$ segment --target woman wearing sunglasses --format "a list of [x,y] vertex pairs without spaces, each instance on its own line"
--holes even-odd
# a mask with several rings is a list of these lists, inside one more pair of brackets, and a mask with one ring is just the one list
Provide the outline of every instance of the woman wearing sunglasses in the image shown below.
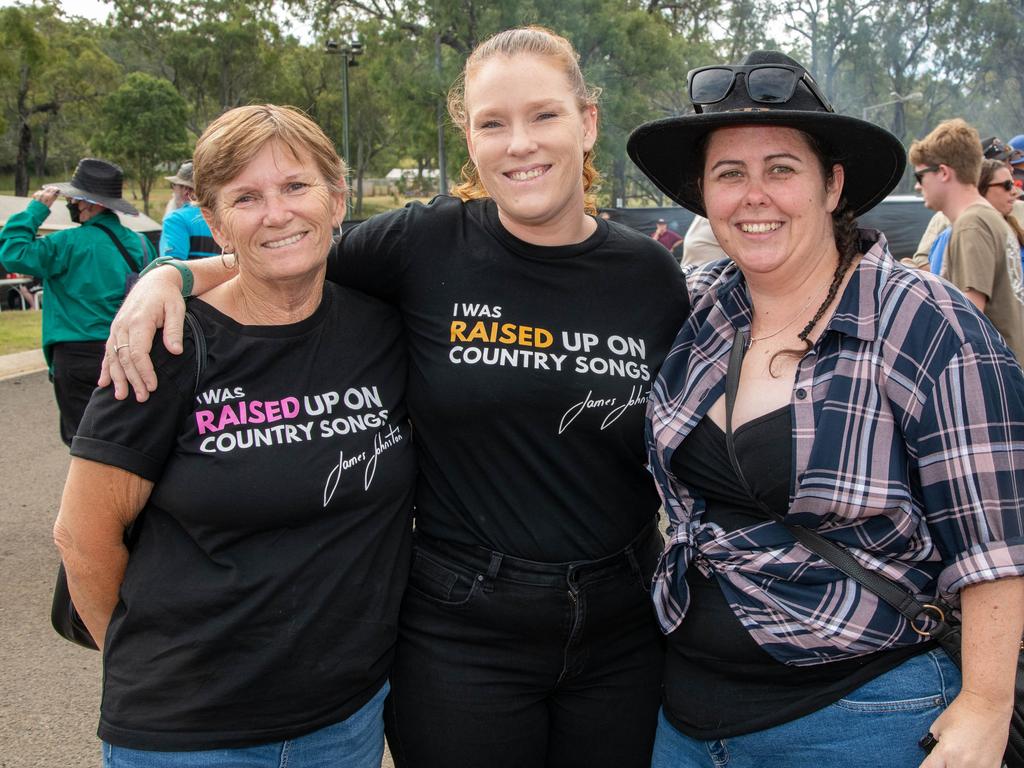
[[1012,212],[1020,193],[1019,189],[1015,186],[1012,172],[1007,163],[999,160],[990,159],[983,162],[979,179],[978,190],[984,197],[1004,218],[1012,233],[1011,244],[1014,249],[1019,249],[1024,266],[1024,229]]
[[[998,766],[1007,737],[1017,650],[1024,624],[1024,485],[1024,376],[1000,337],[960,293],[933,276],[895,264],[879,232],[858,229],[855,217],[882,199],[899,181],[906,163],[902,144],[884,129],[834,112],[800,64],[777,52],[754,52],[739,66],[703,67],[688,78],[696,113],[641,125],[628,141],[629,155],[660,189],[686,208],[707,217],[729,259],[707,265],[687,275],[693,308],[656,380],[647,414],[651,464],[670,518],[669,543],[655,576],[654,605],[668,640],[665,688],[653,766],[672,766],[866,766]],[[923,602],[945,601],[963,613],[965,677],[927,635],[934,620],[912,622],[795,539],[789,525],[808,527],[844,549],[865,569],[884,575]]]

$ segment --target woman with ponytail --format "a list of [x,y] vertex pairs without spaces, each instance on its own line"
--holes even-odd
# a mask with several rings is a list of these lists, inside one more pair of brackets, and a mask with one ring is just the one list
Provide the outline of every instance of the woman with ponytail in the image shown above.
[[[662,192],[708,220],[729,258],[688,273],[691,311],[652,387],[647,426],[650,462],[670,519],[668,544],[654,576],[654,606],[668,640],[663,702],[653,766],[905,767],[999,766],[1007,738],[1018,645],[1024,623],[1024,374],[1000,336],[961,293],[936,277],[895,263],[880,232],[858,228],[855,217],[882,199],[900,180],[907,160],[899,140],[874,124],[836,114],[803,66],[778,52],[757,51],[740,64],[703,67],[688,74],[695,114],[643,124],[629,139],[629,155]],[[928,635],[933,618],[913,622],[794,537],[797,526],[814,531],[924,603],[945,604],[963,619],[963,674]]]

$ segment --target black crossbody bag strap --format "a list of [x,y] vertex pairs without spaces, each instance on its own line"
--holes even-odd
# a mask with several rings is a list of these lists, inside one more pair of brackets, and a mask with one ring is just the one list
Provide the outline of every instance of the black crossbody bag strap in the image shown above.
[[[927,607],[906,591],[887,578],[875,572],[867,570],[844,549],[814,531],[802,526],[787,523],[782,515],[769,507],[753,493],[744,476],[736,455],[732,427],[732,416],[739,385],[740,372],[747,342],[745,332],[737,330],[730,356],[726,380],[726,439],[728,452],[732,466],[743,488],[765,514],[786,527],[800,544],[876,595],[913,623],[924,615],[936,619],[932,608]],[[929,633],[932,637],[939,638],[952,629],[947,623],[940,620],[938,627]]]
[[192,333],[195,346],[196,356],[196,376],[195,381],[194,394],[198,394],[202,374],[205,367],[207,355],[207,345],[205,336],[200,322],[197,316],[193,314],[190,310],[186,309],[184,318]]
[[[108,227],[102,224],[94,223],[93,225],[107,234],[122,256],[128,265],[131,272],[141,272],[141,267],[136,265],[132,260],[127,250],[123,244]],[[146,251],[143,247],[143,259],[145,259]]]

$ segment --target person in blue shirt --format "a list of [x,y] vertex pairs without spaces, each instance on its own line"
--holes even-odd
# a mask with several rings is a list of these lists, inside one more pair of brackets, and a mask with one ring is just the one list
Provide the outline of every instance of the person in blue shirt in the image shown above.
[[183,260],[209,257],[220,253],[209,228],[198,207],[194,205],[193,163],[189,161],[182,164],[176,174],[165,178],[171,182],[175,197],[182,204],[164,218],[159,246],[159,255],[172,257]]

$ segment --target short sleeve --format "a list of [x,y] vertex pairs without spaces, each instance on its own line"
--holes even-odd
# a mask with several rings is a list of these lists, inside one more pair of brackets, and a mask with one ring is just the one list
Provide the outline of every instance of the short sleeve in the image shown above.
[[181,260],[187,260],[189,256],[189,233],[187,223],[184,216],[172,213],[166,217],[163,224],[159,246],[159,256],[169,256]]
[[960,229],[954,227],[946,254],[946,273],[950,282],[962,290],[974,289],[990,299],[993,295],[997,269],[1003,265],[1004,255],[1004,246],[987,227],[973,224]]
[[154,482],[160,478],[164,466],[174,449],[186,418],[193,409],[197,362],[194,342],[186,332],[185,351],[179,356],[170,355],[163,346],[158,333],[154,341],[153,358],[160,384],[145,403],[138,403],[133,396],[119,402],[114,396],[112,387],[96,388],[90,400],[71,448],[71,455],[120,468]]
[[405,267],[404,245],[409,241],[406,231],[409,208],[399,210],[375,216],[345,231],[339,242],[332,250],[328,260],[327,277],[329,281],[359,290],[386,301],[396,301],[400,290]]

